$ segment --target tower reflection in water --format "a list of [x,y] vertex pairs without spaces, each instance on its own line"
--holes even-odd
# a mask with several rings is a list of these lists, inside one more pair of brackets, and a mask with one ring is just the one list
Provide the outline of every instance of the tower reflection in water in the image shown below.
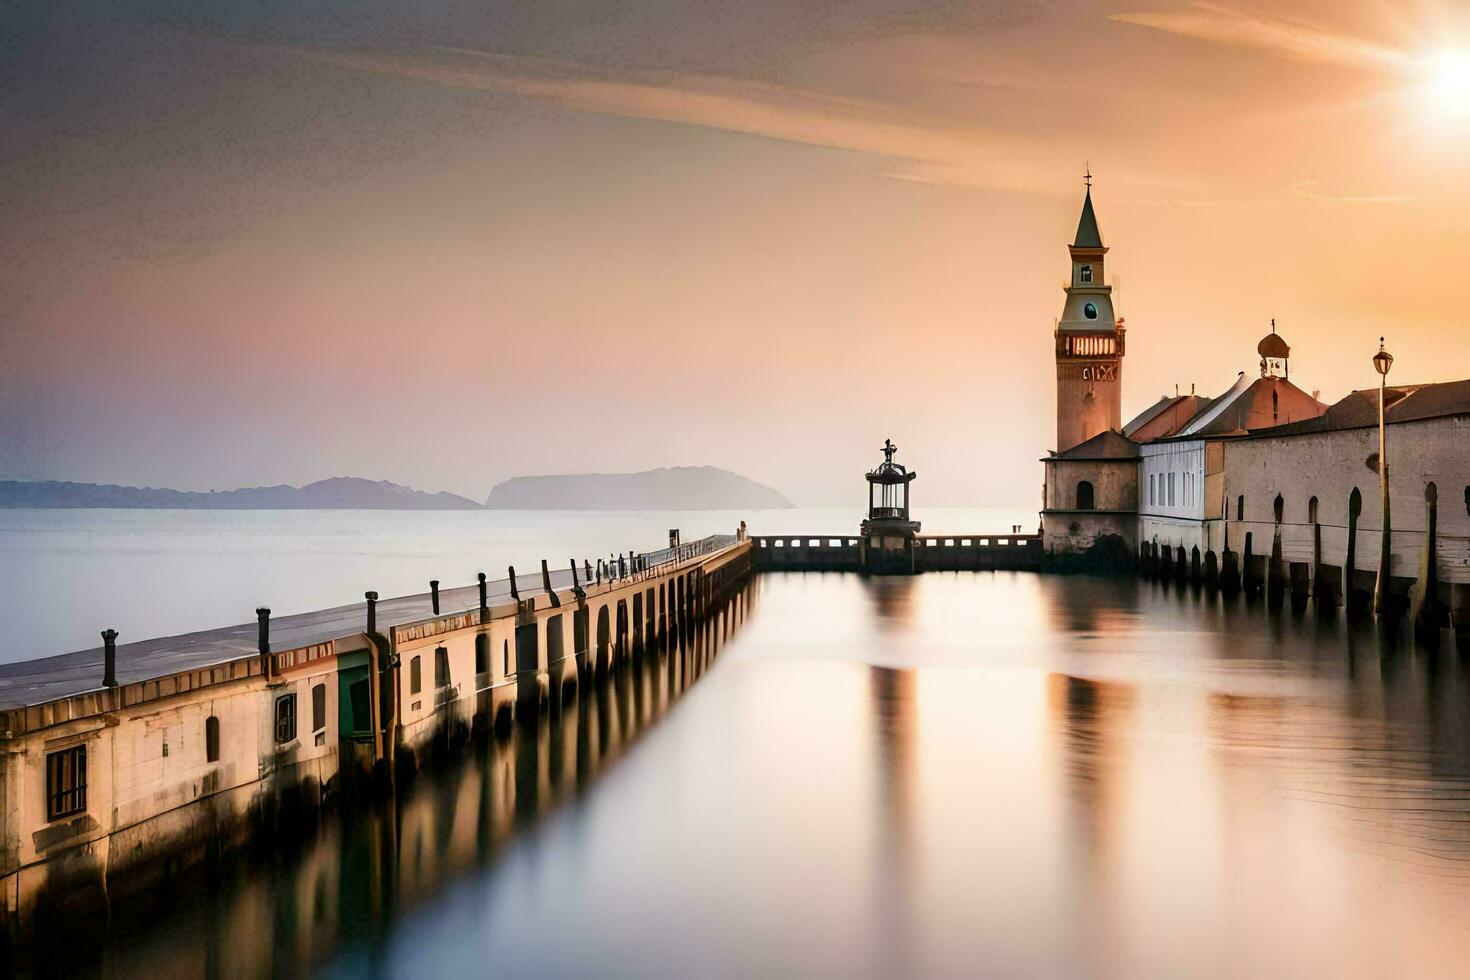
[[603,773],[701,677],[753,609],[757,590],[748,583],[700,622],[659,637],[566,702],[543,711],[535,723],[517,724],[505,737],[493,737],[472,752],[423,773],[393,799],[371,806],[327,813],[314,839],[289,851],[239,859],[211,870],[208,881],[192,880],[160,893],[148,907],[114,908],[108,943],[100,950],[46,952],[56,966],[89,966],[99,954],[104,971],[134,975],[289,975],[302,973],[344,947],[354,949],[363,970],[371,970],[376,948],[390,925],[456,880],[491,862],[511,836],[569,800]]

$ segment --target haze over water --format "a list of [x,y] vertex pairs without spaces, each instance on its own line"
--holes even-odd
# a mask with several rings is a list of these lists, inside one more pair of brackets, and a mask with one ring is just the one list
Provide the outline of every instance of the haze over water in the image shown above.
[[895,580],[828,574],[761,575],[711,627],[593,690],[578,707],[443,771],[424,774],[393,810],[328,819],[314,843],[228,873],[209,902],[183,889],[146,935],[110,949],[110,964],[124,970],[292,970],[313,962],[331,974],[751,975],[1224,976],[1460,976],[1470,951],[1470,680],[1455,656],[1386,647],[1364,629],[1137,581],[1006,573],[938,573]]

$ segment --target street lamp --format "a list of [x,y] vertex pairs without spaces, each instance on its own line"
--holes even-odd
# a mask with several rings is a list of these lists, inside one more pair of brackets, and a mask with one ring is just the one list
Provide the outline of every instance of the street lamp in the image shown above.
[[1386,448],[1386,422],[1385,415],[1386,393],[1386,379],[1393,362],[1393,357],[1384,348],[1384,338],[1380,336],[1380,350],[1372,357],[1373,365],[1380,377],[1379,408],[1379,440],[1378,469],[1380,477],[1382,512],[1382,532],[1379,568],[1375,583],[1373,609],[1375,614],[1383,614],[1388,588],[1391,542],[1390,497]]

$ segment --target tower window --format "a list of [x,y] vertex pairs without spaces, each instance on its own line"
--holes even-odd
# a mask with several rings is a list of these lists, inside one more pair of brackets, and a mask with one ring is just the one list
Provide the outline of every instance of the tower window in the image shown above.
[[1082,283],[1093,283],[1093,270],[1091,265],[1084,265],[1080,267],[1079,280]]
[[1084,305],[1083,310],[1084,316],[1088,319],[1097,319],[1098,315],[1098,310],[1096,304],[1089,302]]
[[1091,482],[1085,480],[1079,482],[1077,486],[1076,501],[1077,510],[1090,510],[1094,509],[1094,488]]

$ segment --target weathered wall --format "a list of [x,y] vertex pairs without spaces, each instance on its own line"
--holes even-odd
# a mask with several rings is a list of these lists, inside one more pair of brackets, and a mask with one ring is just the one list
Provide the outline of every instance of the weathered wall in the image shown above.
[[[1357,569],[1377,569],[1382,525],[1378,474],[1366,464],[1378,450],[1376,429],[1369,428],[1285,437],[1237,440],[1226,445],[1225,492],[1231,547],[1239,550],[1246,531],[1252,531],[1257,554],[1269,548],[1275,526],[1274,503],[1279,494],[1283,502],[1282,549],[1286,562],[1312,560],[1311,499],[1317,498],[1317,518],[1322,526],[1323,563],[1340,566],[1346,558],[1349,496],[1356,487],[1362,498],[1356,553]],[[1415,578],[1423,550],[1426,519],[1425,490],[1430,481],[1437,485],[1439,501],[1437,567],[1441,582],[1470,583],[1470,516],[1465,495],[1470,483],[1470,418],[1450,417],[1388,426],[1392,530],[1391,574],[1397,578]],[[1216,550],[1223,544],[1223,524],[1214,520],[1210,537]],[[1235,520],[1243,496],[1244,521]]]

